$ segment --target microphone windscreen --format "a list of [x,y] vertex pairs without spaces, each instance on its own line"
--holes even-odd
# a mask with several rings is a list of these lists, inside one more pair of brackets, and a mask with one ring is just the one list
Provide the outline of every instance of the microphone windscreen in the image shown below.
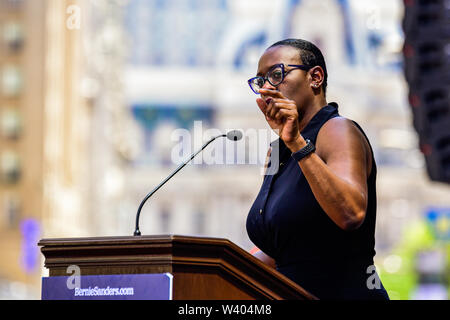
[[241,139],[242,139],[243,135],[241,131],[237,130],[232,130],[227,133],[227,137],[228,139],[233,141],[237,141]]

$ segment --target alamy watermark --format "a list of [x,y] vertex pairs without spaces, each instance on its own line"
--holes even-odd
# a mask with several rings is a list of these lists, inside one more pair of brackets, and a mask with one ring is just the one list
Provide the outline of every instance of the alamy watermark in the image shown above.
[[[219,138],[215,140],[210,144],[190,162],[190,164],[215,165],[261,165],[261,174],[274,175],[278,171],[279,157],[279,147],[276,141],[276,132],[272,130],[250,128],[252,129],[240,130],[244,136],[239,141],[231,141],[226,138]],[[213,137],[223,134],[224,132],[216,128],[211,128],[204,130],[202,121],[194,121],[193,131],[181,128],[173,130],[170,137],[171,141],[176,143],[171,150],[171,161],[175,164],[179,164],[187,160],[196,151],[200,150],[203,144]],[[268,158],[268,151],[270,147],[270,153]]]
[[367,5],[365,9],[366,21],[366,27],[370,30],[380,30],[381,28],[381,9],[380,7],[373,4],[369,5]]
[[67,267],[66,272],[67,274],[71,274],[68,278],[66,282],[66,285],[68,289],[73,290],[81,287],[81,271],[79,266],[75,265],[71,265]]
[[381,289],[381,281],[378,275],[375,265],[371,265],[367,267],[366,273],[370,275],[367,280],[366,283],[368,289],[370,290],[377,289]]
[[75,5],[71,5],[66,8],[66,14],[69,15],[66,20],[66,27],[70,30],[79,30],[81,27],[81,9],[79,6]]

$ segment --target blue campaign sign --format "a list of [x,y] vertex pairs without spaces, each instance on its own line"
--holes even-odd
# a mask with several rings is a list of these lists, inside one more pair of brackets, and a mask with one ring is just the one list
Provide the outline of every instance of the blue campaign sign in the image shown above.
[[116,275],[96,275],[80,276],[74,281],[74,276],[64,276],[42,277],[42,300],[172,300],[173,275],[168,272],[163,274],[138,274]]
[[432,207],[427,210],[426,217],[428,221],[431,225],[434,233],[437,239],[442,240],[450,240],[450,208],[436,207]]

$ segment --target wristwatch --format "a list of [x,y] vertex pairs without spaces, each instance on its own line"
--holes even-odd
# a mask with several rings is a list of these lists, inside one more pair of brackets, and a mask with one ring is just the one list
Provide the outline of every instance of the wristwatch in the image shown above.
[[306,139],[306,141],[307,145],[298,151],[295,152],[290,155],[298,162],[299,161],[311,153],[315,151],[315,147],[313,143],[308,139]]

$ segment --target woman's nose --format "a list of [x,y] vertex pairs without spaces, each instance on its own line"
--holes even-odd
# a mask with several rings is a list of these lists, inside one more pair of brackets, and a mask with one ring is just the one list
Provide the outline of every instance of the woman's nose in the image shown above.
[[270,83],[268,80],[265,80],[264,85],[263,83],[262,89],[276,89],[276,87],[275,87],[271,84]]

